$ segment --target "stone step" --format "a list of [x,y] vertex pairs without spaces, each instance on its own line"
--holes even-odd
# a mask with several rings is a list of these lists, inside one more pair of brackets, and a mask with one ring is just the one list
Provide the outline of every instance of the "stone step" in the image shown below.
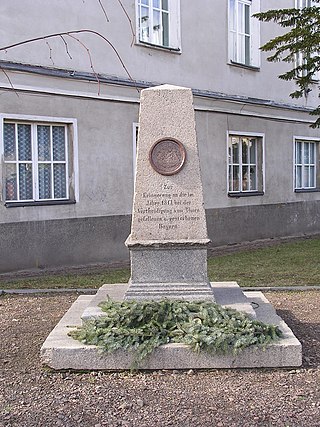
[[214,301],[213,291],[209,283],[203,282],[197,283],[142,283],[144,284],[131,283],[125,295],[125,300],[138,299],[140,300],[145,299],[162,299],[166,298],[195,300],[208,299]]

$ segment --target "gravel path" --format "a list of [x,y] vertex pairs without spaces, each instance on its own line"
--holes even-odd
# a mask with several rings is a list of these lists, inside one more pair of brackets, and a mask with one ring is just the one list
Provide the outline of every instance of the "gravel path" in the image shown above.
[[50,331],[76,298],[75,294],[31,296],[0,296],[0,427],[7,427],[51,427],[55,426],[74,427],[164,427],[168,426],[183,427],[242,427],[266,426],[287,427],[320,427],[320,292],[312,291],[300,293],[275,292],[266,295],[303,344],[304,360],[303,368],[296,369],[230,370],[191,372],[156,372],[135,374],[94,372],[90,373],[51,372],[42,368],[39,359],[40,346]]

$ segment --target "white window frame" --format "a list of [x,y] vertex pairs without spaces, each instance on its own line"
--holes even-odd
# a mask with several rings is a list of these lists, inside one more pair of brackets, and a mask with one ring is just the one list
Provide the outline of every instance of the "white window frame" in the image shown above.
[[[253,195],[251,194],[263,195],[265,192],[265,133],[253,132],[229,131],[227,133],[227,153],[226,151],[227,159],[227,191],[228,195]],[[257,178],[257,189],[251,190],[242,190],[243,185],[242,178],[242,166],[241,149],[239,152],[239,159],[241,160],[239,163],[239,171],[240,177],[239,182],[240,190],[230,190],[229,169],[230,165],[232,167],[233,163],[230,163],[229,158],[229,141],[232,136],[240,137],[257,138],[257,144],[261,143],[261,151],[262,149],[261,158],[261,166],[258,162],[258,158],[256,158]]]
[[[320,189],[319,180],[320,182],[320,138],[309,137],[299,136],[294,136],[293,139],[293,191],[298,192],[319,191]],[[314,144],[313,148],[314,152],[314,163],[305,163],[303,154],[304,150],[304,143],[310,143]],[[302,150],[301,163],[297,163],[297,143],[302,143]],[[298,167],[302,167],[302,180],[300,188],[297,186],[298,180],[297,175],[297,171]],[[307,168],[308,172],[308,186],[303,185],[304,176],[304,172]],[[314,181],[311,186],[310,179],[310,167],[314,167]]]
[[[2,161],[0,163],[0,182],[2,190],[0,193],[1,200],[5,202],[7,206],[35,204],[65,203],[70,201],[75,202],[79,202],[79,186],[78,145],[77,120],[73,118],[50,117],[44,116],[33,116],[14,114],[5,114],[0,114],[0,153]],[[50,161],[46,162],[38,161],[37,154],[36,125],[60,125],[65,127],[66,137],[66,161],[65,159],[67,180],[66,187],[66,198],[39,199],[38,175],[38,163],[45,163],[52,164],[61,162],[57,161]],[[4,123],[10,123],[31,125],[32,151],[32,161],[18,161],[20,160],[8,161],[4,161],[4,141],[3,137]],[[8,163],[16,164],[19,163],[28,163],[32,164],[33,182],[33,198],[29,200],[19,200],[19,191],[17,200],[6,200],[5,177],[5,169],[4,165]],[[72,194],[69,194],[69,188],[72,188]],[[69,169],[72,164],[72,170]],[[69,146],[71,149],[69,153]]]
[[[153,17],[153,13],[150,14],[149,34],[152,36],[147,41],[142,38],[140,23],[140,9],[142,5],[142,0],[136,0],[136,40],[138,44],[181,52],[180,20],[180,0],[168,0],[169,31],[169,41],[168,46],[163,45],[163,43],[159,43],[152,38]],[[153,6],[149,6],[153,10],[159,11],[163,9],[160,8],[154,8]],[[149,0],[149,4],[151,5],[153,0]],[[160,4],[162,4],[162,0],[160,0]],[[159,16],[162,16],[161,12]]]
[[[260,0],[228,0],[228,49],[229,63],[233,64],[237,64],[245,66],[259,68],[260,66],[260,21],[252,16],[254,14],[260,12]],[[245,42],[244,45],[240,42],[241,38],[245,40],[245,34],[240,31],[239,16],[239,11],[241,6],[249,6],[250,8],[249,32],[246,36],[250,38],[249,49],[250,49],[249,56],[249,61],[247,64],[245,60],[241,58],[241,47],[245,49]],[[231,2],[234,2],[235,17],[232,16],[231,9]],[[235,28],[233,28],[233,22],[235,22]]]
[[138,135],[139,127],[139,123],[135,122],[134,122],[132,127],[133,135],[132,143],[133,161],[133,176],[135,180],[136,165],[137,151]]

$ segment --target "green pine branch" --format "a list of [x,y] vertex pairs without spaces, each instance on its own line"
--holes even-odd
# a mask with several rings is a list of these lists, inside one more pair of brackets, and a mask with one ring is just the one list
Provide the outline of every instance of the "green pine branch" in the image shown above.
[[[262,22],[272,22],[276,23],[281,27],[288,30],[264,44],[260,49],[265,52],[272,52],[267,60],[271,62],[277,62],[281,61],[291,64],[291,68],[285,73],[278,75],[280,79],[288,81],[294,80],[298,88],[289,95],[293,98],[297,98],[306,97],[315,87],[315,75],[320,69],[320,6],[313,6],[308,8],[298,9],[280,9],[263,12],[253,15]],[[315,128],[320,127],[320,121],[319,118],[310,126]],[[318,107],[311,114],[315,116],[319,116],[320,112]],[[303,61],[297,61],[298,54],[302,60]],[[316,0],[319,4],[320,0]]]
[[159,346],[168,343],[181,343],[189,345],[194,351],[205,351],[213,353],[231,353],[236,354],[248,346],[265,346],[283,335],[277,326],[265,324],[256,320],[252,320],[244,314],[230,309],[226,309],[209,301],[196,302],[178,301],[166,299],[159,301],[130,301],[116,302],[109,300],[101,305],[104,316],[84,323],[84,325],[71,332],[71,336],[85,344],[95,345],[107,352],[113,352],[120,349],[128,350],[134,353],[133,369],[138,368],[141,362]]

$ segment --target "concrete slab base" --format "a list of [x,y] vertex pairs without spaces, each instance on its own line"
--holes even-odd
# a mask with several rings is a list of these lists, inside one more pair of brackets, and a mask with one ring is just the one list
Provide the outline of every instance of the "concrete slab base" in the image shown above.
[[[247,292],[243,293],[235,282],[228,283],[210,283],[214,290],[216,301],[224,306],[235,308],[241,311],[249,311],[249,315],[253,316],[266,323],[278,325],[283,333],[283,338],[277,342],[269,345],[264,349],[252,347],[246,349],[237,355],[218,355],[203,353],[195,353],[184,344],[169,344],[160,347],[141,364],[140,369],[147,370],[176,369],[207,369],[232,368],[289,367],[300,366],[302,362],[302,349],[300,343],[286,324],[276,313],[272,306],[261,292]],[[41,349],[41,359],[43,364],[57,370],[67,369],[78,370],[128,370],[132,365],[134,358],[132,353],[122,350],[108,354],[93,346],[85,345],[67,336],[71,329],[81,325],[83,318],[88,318],[102,314],[97,304],[108,296],[117,300],[122,300],[128,285],[119,284],[117,285],[104,285],[95,296],[80,296],[49,335]]]

